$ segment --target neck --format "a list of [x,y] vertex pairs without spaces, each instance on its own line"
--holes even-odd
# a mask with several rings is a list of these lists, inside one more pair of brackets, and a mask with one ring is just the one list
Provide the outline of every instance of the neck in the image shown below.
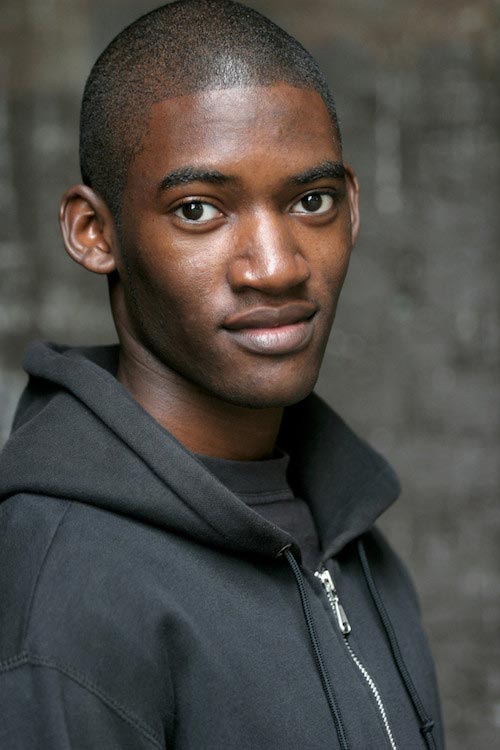
[[204,391],[160,363],[150,354],[141,348],[124,348],[122,343],[117,377],[122,384],[150,415],[171,433],[180,442],[192,452],[208,456],[237,460],[255,460],[270,457],[274,450],[283,412],[283,408],[250,409],[227,403]]

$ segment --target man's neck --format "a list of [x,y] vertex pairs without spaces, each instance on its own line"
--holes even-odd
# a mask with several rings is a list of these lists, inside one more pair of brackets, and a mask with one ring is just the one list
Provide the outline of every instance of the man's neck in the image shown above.
[[161,365],[150,355],[142,349],[131,351],[121,347],[117,378],[146,411],[190,451],[203,455],[236,460],[256,460],[269,457],[273,454],[283,412],[282,408],[255,409],[238,406],[225,402],[202,390],[171,370]]

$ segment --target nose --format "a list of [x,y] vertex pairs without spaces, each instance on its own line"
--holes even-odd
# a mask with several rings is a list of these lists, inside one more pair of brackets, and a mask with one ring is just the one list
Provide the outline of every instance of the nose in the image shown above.
[[235,242],[235,247],[229,268],[228,279],[235,292],[250,288],[269,294],[278,295],[300,285],[309,279],[311,275],[309,265],[301,251],[288,224],[290,217],[271,211],[262,211],[248,216],[246,220],[241,222]]

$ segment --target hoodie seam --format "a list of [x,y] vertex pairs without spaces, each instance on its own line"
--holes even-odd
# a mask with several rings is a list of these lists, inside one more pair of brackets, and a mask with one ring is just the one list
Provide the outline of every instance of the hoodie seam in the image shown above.
[[28,608],[25,626],[23,632],[22,641],[23,645],[27,639],[36,596],[38,588],[45,566],[47,560],[50,554],[54,542],[60,527],[71,506],[71,503],[67,501],[62,501],[68,504],[62,513],[53,532],[52,536],[48,544],[42,561],[39,568],[33,588]]
[[73,668],[68,665],[60,663],[52,659],[25,651],[0,663],[0,673],[14,670],[26,665],[37,667],[44,667],[56,670],[89,692],[101,701],[123,720],[134,728],[146,739],[157,747],[163,749],[164,745],[157,733],[139,719],[129,710],[111,697],[93,682]]
[[264,500],[268,498],[276,499],[291,500],[295,498],[292,492],[288,488],[283,490],[259,491],[249,491],[231,490],[238,496],[251,498],[255,497],[258,498],[262,497]]
[[[134,722],[138,730],[142,731],[140,720],[134,718],[134,713],[128,711],[96,685],[87,677],[72,667],[58,662],[49,658],[31,654],[26,648],[17,656],[0,662],[0,672],[20,666],[27,662],[31,664],[39,664],[56,669],[80,684],[112,707],[116,706],[117,712],[122,711],[125,716],[130,716],[130,721]],[[27,645],[30,626],[38,587],[58,533],[66,516],[74,506],[75,501],[61,499],[67,506],[62,513],[58,521],[43,557],[36,578],[28,607],[28,612],[21,643]],[[161,741],[153,730],[144,725],[144,730],[147,737],[149,732],[153,741],[157,743],[159,747],[163,748]],[[58,496],[56,500],[61,500]]]

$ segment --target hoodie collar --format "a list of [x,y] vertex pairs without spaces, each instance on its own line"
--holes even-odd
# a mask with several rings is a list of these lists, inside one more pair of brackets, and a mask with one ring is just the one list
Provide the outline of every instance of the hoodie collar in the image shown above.
[[290,454],[291,482],[296,493],[305,499],[309,505],[317,526],[325,558],[335,555],[348,543],[372,527],[376,520],[399,496],[400,486],[397,476],[385,459],[352,431],[340,417],[315,393],[286,410],[279,439],[282,446]]
[[[219,482],[203,465],[137,403],[115,378],[119,347],[102,347],[73,349],[37,342],[29,347],[23,364],[31,379],[17,409],[12,435],[0,458],[0,497],[26,492],[85,502],[165,528],[207,544],[243,554],[275,556],[294,540],[254,511]],[[383,458],[359,438],[345,424],[320,398],[313,394],[286,412],[278,442],[290,455],[293,488],[310,504],[325,555],[332,555],[372,526],[377,517],[395,500],[400,490],[396,476]]]

